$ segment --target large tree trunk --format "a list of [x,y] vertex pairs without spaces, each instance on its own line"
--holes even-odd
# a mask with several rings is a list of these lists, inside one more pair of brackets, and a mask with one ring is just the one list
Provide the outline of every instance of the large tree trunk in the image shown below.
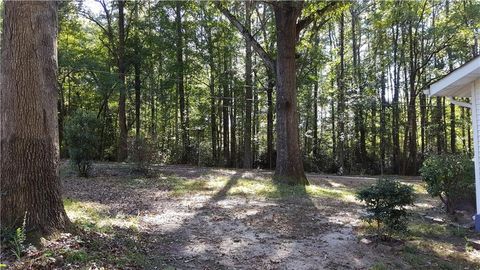
[[1,196],[0,203],[1,213],[0,218],[2,230],[20,228],[25,220],[27,231],[35,235],[51,233],[56,230],[63,229],[69,224],[62,202],[58,170],[59,158],[58,124],[57,119],[57,47],[56,43],[57,29],[57,2],[51,1],[6,1],[4,4],[3,37],[1,41],[1,63],[0,82],[1,86],[0,103],[0,180]]
[[126,79],[125,72],[126,74],[125,53],[125,33],[124,12],[124,8],[125,2],[121,0],[117,2],[118,8],[118,26],[119,30],[118,57],[117,61],[120,84],[119,106],[118,113],[119,128],[118,155],[117,157],[118,161],[123,161],[127,158],[128,154],[128,149],[127,138],[128,134],[126,119]]
[[[245,68],[245,113],[244,136],[244,149],[243,168],[252,168],[252,143],[251,139],[252,125],[252,50],[251,45],[249,40],[246,40]],[[246,21],[245,26],[248,32],[250,31],[251,25],[251,4],[250,0],[245,2],[246,16]]]
[[277,152],[275,176],[274,177],[276,181],[290,184],[308,184],[304,171],[299,144],[299,136],[297,108],[296,70],[295,57],[296,33],[296,22],[301,10],[301,3],[297,2],[277,2],[274,7],[276,25],[277,47],[276,78],[276,100],[277,122],[276,128],[277,136],[276,144]]

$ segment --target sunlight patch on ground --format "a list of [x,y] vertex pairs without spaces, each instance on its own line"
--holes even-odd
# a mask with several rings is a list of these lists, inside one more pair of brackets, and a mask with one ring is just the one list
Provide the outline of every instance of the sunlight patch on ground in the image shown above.
[[158,179],[169,188],[172,195],[177,196],[181,196],[197,194],[207,194],[212,195],[222,191],[226,193],[221,195],[236,196],[270,198],[302,197],[305,196],[322,198],[323,197],[342,200],[350,202],[356,202],[354,191],[338,187],[333,188],[329,187],[324,187],[313,184],[305,187],[301,186],[291,186],[283,184],[277,184],[268,179],[251,179],[247,178],[233,179],[229,177],[208,175],[204,179],[194,180],[190,180],[176,177],[160,178]]
[[85,229],[94,229],[103,232],[111,231],[113,227],[133,229],[134,230],[138,230],[138,217],[118,213],[114,216],[109,214],[110,208],[106,205],[94,202],[86,202],[69,199],[64,199],[64,203],[65,209],[71,221]]
[[189,213],[181,212],[171,209],[167,210],[163,211],[163,213],[155,215],[147,215],[141,218],[142,222],[152,225],[156,226],[161,225],[163,230],[167,232],[172,232],[178,229],[183,225],[185,221],[190,220],[194,215],[193,211]]

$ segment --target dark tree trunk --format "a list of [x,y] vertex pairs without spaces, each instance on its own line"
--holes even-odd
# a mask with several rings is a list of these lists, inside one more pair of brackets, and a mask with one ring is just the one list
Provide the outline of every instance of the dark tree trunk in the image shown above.
[[[352,6],[351,10],[352,18],[352,32],[352,46],[354,79],[357,85],[358,89],[358,93],[360,101],[364,100],[363,99],[364,91],[364,82],[362,78],[362,74],[360,62],[361,27],[357,25],[359,20],[359,15],[357,10]],[[356,162],[362,164],[362,168],[365,169],[366,165],[366,132],[364,116],[364,104],[359,104],[355,114],[355,129],[358,140],[357,146],[356,157]],[[357,31],[357,27],[358,27],[358,34]]]
[[230,104],[229,83],[228,56],[226,50],[224,53],[224,65],[223,88],[223,108],[222,112],[223,120],[223,143],[224,165],[230,164],[230,153],[229,149],[230,145],[229,140],[229,110]]
[[420,125],[421,142],[421,157],[423,158],[425,154],[426,146],[426,135],[427,119],[427,115],[426,105],[427,107],[426,100],[426,96],[427,95],[421,94],[419,98],[420,98],[420,120],[421,126]]
[[471,119],[471,110],[466,110],[467,117],[467,136],[468,152],[469,154],[473,153],[472,144],[472,140],[471,127],[470,123]]
[[188,121],[186,103],[185,98],[184,75],[183,50],[183,35],[182,16],[181,12],[182,8],[182,3],[179,1],[177,1],[175,10],[176,14],[175,20],[176,24],[176,44],[177,48],[176,52],[177,70],[177,90],[179,98],[180,122],[181,129],[182,149],[182,162],[186,163],[189,159],[189,144]]
[[58,96],[57,89],[57,2],[51,1],[6,1],[4,5],[3,34],[1,41],[1,63],[0,82],[2,86],[0,94],[0,187],[1,191],[0,208],[0,226],[3,230],[20,228],[25,220],[26,231],[33,237],[64,229],[70,224],[63,207],[61,192],[61,185],[58,172],[59,156],[59,147],[57,109],[56,105]]
[[273,97],[272,95],[275,82],[273,75],[270,71],[268,74],[267,95],[267,154],[268,168],[271,169],[273,168],[273,164],[274,162],[273,157],[273,153],[274,149],[273,148],[274,144],[273,131],[273,110],[274,112],[273,103]]
[[125,24],[124,11],[125,1],[121,0],[117,2],[118,8],[118,27],[119,31],[118,52],[118,69],[120,84],[119,107],[118,111],[119,131],[118,153],[117,160],[119,161],[123,161],[127,158],[128,154],[128,149],[127,138],[128,134],[126,119],[126,79],[125,72],[126,74],[125,51]]
[[[318,134],[318,89],[319,87],[317,79],[314,84],[313,95],[313,128],[312,126],[313,132],[313,153],[315,157],[318,157],[319,153]],[[318,72],[315,68],[315,76],[316,74],[317,76]]]
[[[237,154],[236,150],[237,146],[236,139],[236,98],[237,96],[235,92],[235,88],[232,86],[231,90],[231,94],[230,113],[230,135],[231,133],[230,146],[231,153],[230,160],[230,166],[235,167],[237,167]],[[228,77],[230,81],[233,81],[233,76],[230,72]]]
[[299,136],[297,108],[297,101],[295,51],[296,40],[297,34],[296,23],[301,11],[301,2],[277,2],[274,7],[276,27],[277,47],[276,76],[276,98],[277,124],[276,128],[277,138],[276,143],[277,154],[275,175],[274,177],[277,182],[293,184],[309,184],[304,172],[299,143]]
[[[251,138],[252,126],[252,97],[253,99],[252,90],[252,53],[251,42],[248,40],[246,40],[245,69],[245,114],[244,137],[243,135],[244,143],[244,147],[243,168],[252,168],[252,142]],[[249,32],[251,27],[251,9],[252,9],[250,1],[246,1],[245,4],[246,15],[245,18],[246,20],[245,27]]]
[[345,143],[345,102],[344,71],[344,15],[342,12],[340,19],[340,40],[339,49],[340,61],[338,69],[337,79],[338,89],[338,101],[337,109],[338,129],[337,160],[339,168],[338,174],[343,174],[345,169],[344,167]]
[[410,68],[409,81],[409,100],[407,112],[408,124],[408,151],[409,153],[407,174],[416,174],[417,170],[417,122],[416,99],[416,89],[415,85],[417,73],[416,63],[415,56],[414,47],[413,30],[410,24],[409,30],[410,52],[410,63],[409,70]]
[[466,142],[465,121],[467,121],[465,117],[465,107],[461,107],[461,132],[462,144],[462,148],[464,152],[464,153],[468,152],[466,145],[467,145]]
[[[380,157],[381,173],[383,176],[384,172],[385,163],[386,141],[386,100],[385,96],[386,92],[386,75],[384,71],[382,71],[381,80],[381,101],[380,122]],[[383,63],[383,58],[382,61]]]
[[216,112],[215,97],[215,67],[213,51],[213,44],[211,32],[211,27],[207,27],[208,51],[209,56],[210,78],[209,86],[210,90],[210,122],[211,130],[212,158],[215,164],[217,164],[217,149],[216,145],[217,137],[216,138],[217,132],[216,115],[215,110]]
[[134,67],[134,77],[135,99],[135,123],[136,137],[139,138],[140,136],[140,131],[141,125],[140,118],[141,110],[140,112],[141,106],[141,66],[139,53],[137,51]]
[[442,115],[443,117],[442,110],[443,112],[442,104],[442,100],[441,96],[436,98],[435,119],[435,123],[436,127],[435,131],[436,135],[437,151],[438,155],[444,152],[443,146],[444,148],[444,140],[445,142],[443,135],[443,124]]
[[[456,148],[456,125],[455,110],[455,106],[452,102],[450,105],[450,145],[451,153],[456,153],[457,149]],[[452,58],[450,49],[448,49],[447,52],[449,60],[448,59],[449,65],[449,72],[451,72],[454,70],[453,65],[453,60]]]
[[392,142],[393,146],[392,161],[392,171],[395,175],[399,173],[400,165],[400,136],[399,132],[400,120],[399,95],[400,87],[400,78],[401,72],[400,65],[398,62],[398,51],[399,33],[399,29],[397,24],[394,30],[394,37],[392,41],[393,45],[393,52],[394,80],[394,84],[392,104]]

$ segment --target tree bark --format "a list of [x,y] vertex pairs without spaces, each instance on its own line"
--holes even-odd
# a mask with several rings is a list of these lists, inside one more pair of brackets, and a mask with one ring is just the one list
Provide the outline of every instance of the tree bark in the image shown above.
[[[237,149],[236,130],[236,117],[237,113],[236,106],[236,100],[237,94],[235,93],[235,89],[232,84],[230,93],[231,99],[232,97],[230,104],[230,124],[231,122],[230,129],[230,136],[231,134],[230,143],[230,148],[231,152],[230,159],[230,166],[235,167],[237,167],[237,154],[236,147]],[[233,81],[233,73],[229,73],[228,77],[230,81]]]
[[274,164],[273,155],[273,151],[274,151],[273,147],[274,143],[273,132],[273,95],[272,97],[273,90],[275,83],[272,72],[268,72],[267,95],[267,155],[268,169],[272,169]]
[[212,158],[215,164],[217,164],[217,150],[216,145],[217,137],[216,139],[217,129],[216,122],[217,122],[216,118],[215,92],[215,67],[213,51],[213,44],[211,30],[211,26],[206,28],[207,33],[208,51],[209,56],[208,56],[210,72],[210,80],[209,84],[210,92],[210,120],[211,134],[212,154]]
[[118,153],[117,157],[118,161],[123,161],[127,158],[128,154],[128,145],[127,141],[128,133],[126,119],[126,81],[125,44],[125,34],[124,11],[125,1],[121,0],[117,2],[118,8],[118,26],[119,30],[118,52],[117,61],[120,84],[119,107],[118,111],[119,131]]
[[136,137],[139,138],[140,136],[140,132],[141,124],[140,120],[141,108],[141,69],[140,56],[137,50],[136,55],[137,59],[135,59],[134,70],[134,77],[135,99],[135,123]]
[[189,143],[188,122],[187,111],[185,99],[184,75],[183,52],[183,39],[182,20],[182,16],[181,12],[182,8],[182,3],[179,1],[177,1],[175,10],[176,18],[175,16],[176,30],[176,44],[177,48],[176,52],[177,70],[177,90],[179,97],[180,123],[181,128],[182,150],[182,156],[181,161],[184,163],[188,162],[189,158]]
[[[245,113],[244,136],[244,147],[243,168],[252,168],[252,139],[251,141],[252,133],[252,101],[253,97],[252,92],[252,54],[251,43],[247,38],[245,41],[246,50],[245,57]],[[245,5],[246,21],[245,26],[246,30],[250,32],[251,24],[251,2],[246,0]]]
[[[315,79],[313,90],[313,128],[312,126],[313,132],[313,154],[315,158],[317,158],[319,154],[318,133],[318,92],[319,88],[318,79]],[[315,76],[319,75],[318,74],[318,71],[315,67]]]
[[[382,71],[381,78],[381,101],[380,122],[380,155],[381,175],[385,174],[384,173],[385,162],[386,144],[386,100],[385,96],[386,92],[386,76],[385,71]],[[385,59],[380,60],[383,62],[384,60]],[[382,57],[383,59],[383,54]]]
[[399,33],[399,29],[398,25],[395,25],[394,33],[392,42],[393,44],[393,54],[394,80],[392,106],[392,142],[393,146],[392,161],[392,170],[393,174],[398,174],[400,170],[400,133],[400,116],[399,99],[401,70],[399,61],[398,60],[398,51]]
[[223,63],[224,74],[223,79],[222,85],[223,83],[223,106],[222,110],[223,120],[223,143],[224,165],[230,165],[230,153],[229,149],[230,145],[229,140],[229,110],[230,104],[229,81],[228,58],[228,54],[225,47]]
[[337,159],[339,170],[338,172],[340,175],[344,173],[344,164],[345,128],[345,92],[346,92],[344,84],[344,36],[344,15],[342,12],[340,19],[340,35],[339,40],[340,42],[339,47],[340,62],[338,68],[337,78],[338,90],[338,99],[337,112],[338,126],[338,130]]
[[276,27],[277,49],[276,78],[276,100],[277,122],[276,130],[277,134],[276,148],[277,148],[276,168],[274,178],[278,182],[293,184],[309,184],[304,172],[299,143],[299,136],[297,108],[296,69],[295,53],[296,37],[296,22],[301,12],[301,7],[302,3],[298,2],[277,2],[274,7]]
[[28,233],[34,237],[66,228],[70,223],[63,207],[58,169],[59,159],[59,147],[57,109],[57,25],[57,1],[6,1],[4,5],[3,36],[1,42],[1,62],[0,81],[1,85],[0,104],[0,182],[1,193],[0,206],[1,211],[0,220],[2,230],[21,228],[24,221]]

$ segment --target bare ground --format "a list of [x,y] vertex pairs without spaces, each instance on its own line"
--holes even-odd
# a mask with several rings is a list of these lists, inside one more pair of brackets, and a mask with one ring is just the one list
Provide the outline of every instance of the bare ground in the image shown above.
[[[480,257],[477,251],[467,251],[463,239],[473,233],[468,228],[456,237],[449,233],[448,237],[427,235],[437,233],[420,231],[416,237],[402,240],[397,243],[361,243],[366,226],[360,219],[362,208],[352,195],[354,191],[375,181],[374,177],[349,177],[309,174],[308,178],[313,187],[319,187],[313,194],[309,188],[300,191],[291,196],[269,189],[267,193],[255,186],[255,182],[270,183],[271,172],[258,170],[247,171],[243,170],[202,168],[186,166],[154,166],[147,177],[133,172],[130,166],[125,164],[104,163],[95,165],[94,177],[86,179],[77,177],[71,172],[63,172],[64,197],[68,200],[96,207],[114,221],[109,231],[87,230],[76,245],[85,250],[86,258],[73,260],[63,255],[44,268],[65,268],[70,269],[104,267],[108,269],[120,268],[169,269],[376,269],[410,269],[420,267],[430,269],[442,267],[456,269],[475,269],[480,266]],[[414,208],[417,220],[422,214],[441,215],[437,201],[422,194]],[[423,237],[434,244],[438,242],[448,247],[444,251],[416,242]],[[131,250],[136,250],[132,259],[118,264],[114,257],[132,257]],[[69,212],[70,217],[79,224],[86,224],[84,220]],[[409,183],[420,186],[418,178],[403,179]],[[91,255],[92,250],[97,250],[99,255]],[[25,268],[35,264],[19,264]],[[91,208],[79,208],[85,212]],[[90,226],[98,229],[97,223]]]

